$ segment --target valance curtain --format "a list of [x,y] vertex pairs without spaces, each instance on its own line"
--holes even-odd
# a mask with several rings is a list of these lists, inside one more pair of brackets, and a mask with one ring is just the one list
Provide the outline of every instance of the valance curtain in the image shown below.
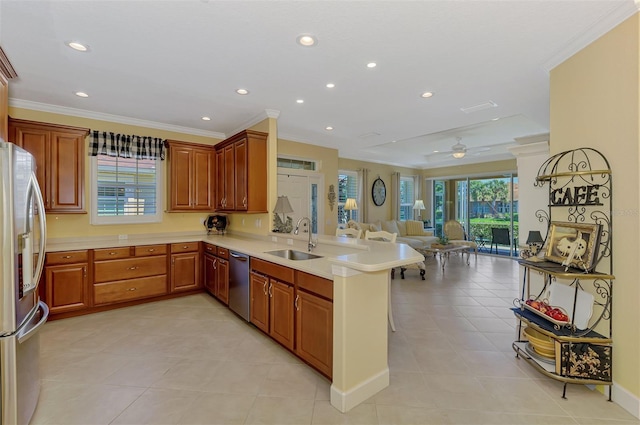
[[165,141],[164,139],[145,136],[129,135],[118,134],[111,132],[101,132],[94,130],[92,136],[89,147],[89,156],[106,155],[115,157],[160,160],[165,160],[165,153],[164,149]]

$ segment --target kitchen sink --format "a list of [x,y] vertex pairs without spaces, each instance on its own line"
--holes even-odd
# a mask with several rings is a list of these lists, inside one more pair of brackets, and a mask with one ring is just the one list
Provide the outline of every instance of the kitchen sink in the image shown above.
[[307,260],[311,259],[322,258],[322,256],[317,255],[306,252],[294,250],[286,249],[281,250],[269,251],[265,253],[278,256],[286,259],[293,260]]

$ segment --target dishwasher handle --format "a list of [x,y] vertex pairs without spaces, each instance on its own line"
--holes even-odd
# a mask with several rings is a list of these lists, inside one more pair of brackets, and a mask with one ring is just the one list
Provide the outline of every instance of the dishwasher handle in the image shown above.
[[234,258],[239,260],[240,261],[248,261],[248,257],[244,255],[239,254],[232,252],[230,252],[230,255]]

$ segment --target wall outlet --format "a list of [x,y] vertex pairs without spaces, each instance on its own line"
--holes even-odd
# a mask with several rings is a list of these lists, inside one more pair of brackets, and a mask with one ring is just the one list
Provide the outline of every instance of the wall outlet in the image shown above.
[[255,222],[255,227],[257,228],[261,228],[261,219],[256,219]]
[[291,238],[287,239],[287,244],[289,245],[293,245],[293,239],[289,239]]
[[245,220],[243,217],[242,222],[242,226],[245,226]]
[[126,240],[128,239],[128,235],[126,234],[120,234],[119,236],[118,234],[118,239],[121,240]]

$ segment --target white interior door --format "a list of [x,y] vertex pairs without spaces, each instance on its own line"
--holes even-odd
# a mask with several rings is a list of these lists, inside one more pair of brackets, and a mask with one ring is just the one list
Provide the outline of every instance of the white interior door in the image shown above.
[[[321,174],[315,173],[308,175],[299,175],[278,173],[278,196],[287,196],[294,212],[285,215],[292,217],[294,226],[301,217],[309,217],[312,222],[312,230],[314,234],[320,234],[324,233],[324,217],[323,210],[324,206],[321,202],[323,190],[324,177]],[[301,231],[306,231],[309,229],[301,229]]]
[[294,212],[284,215],[292,217],[294,226],[301,217],[309,217],[309,190],[308,177],[288,174],[278,174],[278,196],[287,196]]

